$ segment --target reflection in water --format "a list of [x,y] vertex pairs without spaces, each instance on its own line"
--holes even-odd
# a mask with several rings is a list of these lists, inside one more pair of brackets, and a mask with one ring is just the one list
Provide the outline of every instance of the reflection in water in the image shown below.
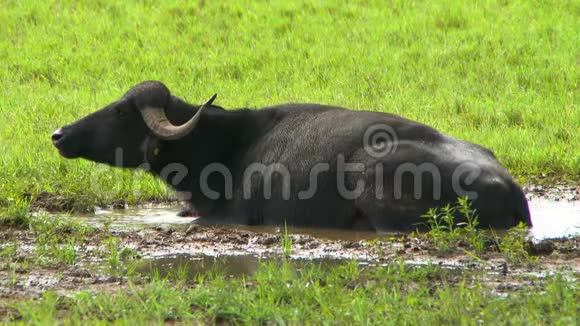
[[[389,267],[392,262],[380,263],[375,261],[357,260],[350,260],[329,257],[310,259],[301,258],[297,259],[286,259],[279,257],[259,257],[251,255],[236,255],[230,256],[226,255],[217,257],[202,255],[192,255],[183,254],[179,255],[168,256],[152,259],[136,260],[134,272],[140,275],[155,275],[161,278],[166,278],[184,280],[195,280],[198,276],[213,272],[217,275],[223,275],[234,277],[250,276],[272,263],[273,268],[279,269],[282,264],[297,273],[316,266],[324,270],[335,268],[346,263],[352,263],[357,265],[361,268]],[[403,263],[413,267],[433,266],[449,270],[461,271],[466,268],[465,264],[457,262],[434,262],[426,260],[408,260]]]
[[529,202],[532,218],[533,227],[531,231],[532,235],[538,239],[567,237],[580,234],[580,201],[570,202],[565,200],[556,202],[540,198],[532,198]]
[[[534,198],[529,202],[534,226],[531,232],[536,239],[567,237],[580,234],[580,202],[554,201],[538,198]],[[75,216],[77,218],[98,226],[110,223],[111,227],[115,229],[134,229],[149,225],[162,226],[192,223],[194,218],[177,217],[180,206],[156,206],[155,205],[121,210],[98,210],[94,214]],[[377,234],[377,232],[340,230],[308,229],[293,228],[292,233],[308,234],[317,237],[335,240],[342,240],[355,241],[375,238],[379,236],[392,235],[397,234]],[[275,233],[279,231],[280,227],[264,226],[223,226],[227,228],[245,229],[256,232]]]
[[84,219],[89,223],[99,226],[109,223],[112,228],[117,229],[139,228],[148,225],[152,225],[161,226],[166,225],[187,224],[192,222],[195,218],[177,216],[177,212],[181,209],[181,206],[175,205],[150,205],[141,207],[131,207],[127,209],[113,210],[98,209],[94,214],[90,214],[79,216],[79,219]]
[[[199,275],[203,275],[213,271],[217,274],[237,277],[238,276],[253,275],[265,263],[272,262],[280,263],[285,260],[282,258],[260,258],[252,255],[224,256],[216,257],[204,256],[178,255],[176,256],[159,258],[136,261],[135,272],[142,275],[156,274],[162,278],[174,278],[191,280],[196,278]],[[293,270],[300,271],[305,265],[312,266],[312,264],[316,264],[322,267],[332,267],[344,263],[344,259],[320,258],[311,260],[301,259],[286,260]]]
[[224,256],[220,257],[179,255],[172,257],[165,257],[138,261],[134,272],[142,275],[153,274],[157,274],[162,278],[171,277],[169,278],[193,279],[198,275],[213,271],[219,272],[219,274],[236,276],[249,275],[253,274],[258,268],[258,258],[251,256]]

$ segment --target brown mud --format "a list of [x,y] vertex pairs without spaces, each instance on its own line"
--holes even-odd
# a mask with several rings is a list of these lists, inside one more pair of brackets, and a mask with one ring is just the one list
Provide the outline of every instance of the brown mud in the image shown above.
[[[16,252],[10,257],[3,257],[0,266],[0,311],[8,309],[12,303],[20,300],[40,298],[45,291],[51,290],[62,296],[72,295],[79,291],[99,292],[106,291],[113,293],[127,287],[130,279],[137,284],[144,278],[133,278],[127,275],[143,275],[155,271],[162,277],[181,268],[189,279],[195,279],[196,275],[212,270],[218,270],[232,276],[249,275],[257,270],[260,262],[285,259],[296,265],[298,270],[301,264],[319,264],[323,266],[332,266],[348,260],[356,260],[361,267],[372,268],[400,262],[414,266],[432,264],[451,269],[481,271],[486,275],[484,281],[500,293],[507,287],[517,287],[530,282],[537,282],[546,276],[558,272],[575,279],[580,275],[580,237],[548,240],[535,244],[529,244],[528,253],[539,256],[534,264],[510,265],[491,243],[485,253],[476,255],[468,250],[466,245],[458,243],[457,248],[447,255],[441,255],[436,247],[426,239],[405,234],[386,234],[345,232],[341,235],[335,231],[330,232],[331,237],[325,236],[324,229],[309,234],[293,229],[286,237],[280,229],[273,228],[258,230],[218,226],[198,226],[186,233],[186,226],[168,228],[158,227],[137,230],[113,231],[100,230],[89,234],[76,250],[75,264],[55,263],[39,263],[35,250],[36,236],[32,231],[18,230],[5,230],[0,233],[3,244],[18,242]],[[111,235],[119,239],[118,245],[122,256],[129,260],[112,268],[108,262],[106,241]],[[285,250],[282,245],[283,239],[290,240],[291,246]]]
[[523,187],[524,192],[529,200],[533,200],[534,198],[538,198],[555,201],[580,201],[580,185],[567,184],[563,182],[558,183],[549,185],[535,184],[528,184]]

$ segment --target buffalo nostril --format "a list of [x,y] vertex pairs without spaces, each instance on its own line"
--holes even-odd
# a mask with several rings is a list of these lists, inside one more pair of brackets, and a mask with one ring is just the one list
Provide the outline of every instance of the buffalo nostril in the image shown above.
[[55,143],[62,139],[64,135],[61,129],[58,129],[53,133],[51,137],[53,142]]

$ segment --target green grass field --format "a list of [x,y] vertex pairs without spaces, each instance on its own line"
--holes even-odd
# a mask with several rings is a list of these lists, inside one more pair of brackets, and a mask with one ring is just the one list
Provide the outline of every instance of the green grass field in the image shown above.
[[57,193],[73,200],[78,207],[90,207],[96,202],[125,198],[130,201],[168,197],[163,185],[144,175],[115,172],[88,162],[64,160],[50,144],[50,134],[55,130],[117,99],[131,86],[143,80],[156,79],[164,81],[176,95],[198,103],[215,92],[219,93],[218,104],[228,108],[257,107],[293,101],[337,104],[357,110],[373,110],[396,113],[433,126],[448,134],[484,145],[492,149],[506,166],[523,181],[536,174],[550,172],[574,181],[580,180],[580,111],[578,107],[578,38],[580,5],[574,1],[481,1],[477,4],[460,4],[453,1],[370,1],[330,5],[325,2],[245,1],[184,3],[180,1],[94,1],[79,3],[75,1],[4,1],[0,13],[0,144],[2,152],[0,198],[17,198],[26,192],[35,195],[42,192]]
[[[220,94],[216,103],[227,108],[267,106],[286,102],[312,102],[339,105],[353,109],[391,112],[428,124],[450,135],[484,145],[494,153],[522,183],[539,174],[552,173],[559,179],[580,182],[580,117],[578,85],[580,5],[578,1],[382,1],[362,1],[331,4],[327,1],[104,1],[2,1],[0,10],[0,217],[13,224],[29,227],[29,200],[49,193],[68,203],[65,207],[80,210],[121,199],[131,202],[168,199],[172,194],[162,183],[142,173],[117,170],[81,160],[64,160],[51,145],[51,132],[114,101],[135,83],[151,79],[162,80],[175,94],[197,104],[215,92]],[[159,323],[177,321],[253,323],[332,323],[332,318],[355,324],[363,323],[470,324],[482,323],[574,324],[577,319],[578,283],[555,276],[541,286],[511,291],[508,297],[499,296],[469,273],[457,275],[440,268],[427,266],[412,270],[401,264],[375,270],[364,270],[351,263],[325,272],[312,265],[300,274],[283,266],[265,265],[253,278],[231,279],[224,275],[203,275],[192,284],[178,280],[152,280],[115,295],[80,292],[66,298],[47,291],[43,300],[13,303],[21,322],[51,323],[57,318],[74,324],[88,321],[130,323],[139,320]],[[51,242],[62,261],[74,260],[76,242],[63,244],[59,233]]]

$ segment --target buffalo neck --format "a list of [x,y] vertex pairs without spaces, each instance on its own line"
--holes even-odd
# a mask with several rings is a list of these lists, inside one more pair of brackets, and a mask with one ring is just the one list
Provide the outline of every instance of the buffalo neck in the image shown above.
[[[209,107],[203,111],[199,122],[195,129],[188,135],[179,140],[167,141],[153,138],[148,142],[151,146],[147,150],[146,157],[151,169],[151,173],[160,177],[177,191],[191,191],[190,200],[200,213],[208,213],[218,201],[206,199],[201,190],[200,183],[200,175],[203,169],[211,164],[218,164],[233,172],[239,170],[238,165],[243,163],[245,153],[275,125],[278,120],[272,116],[280,114],[270,110],[263,110],[237,109],[229,111],[219,107]],[[178,110],[182,112],[167,112],[168,117],[172,123],[179,124],[183,123],[197,112],[198,106],[191,106],[186,110]],[[223,176],[214,176],[209,179],[212,190],[222,192],[224,185]]]

